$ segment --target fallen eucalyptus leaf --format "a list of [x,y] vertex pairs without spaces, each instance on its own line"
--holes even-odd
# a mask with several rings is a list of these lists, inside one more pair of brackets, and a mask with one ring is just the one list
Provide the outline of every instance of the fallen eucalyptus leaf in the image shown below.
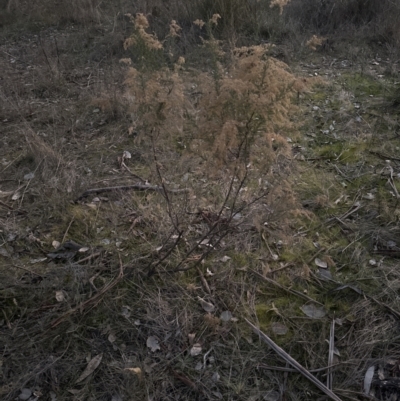
[[150,348],[152,352],[156,352],[156,351],[161,349],[159,344],[159,340],[154,336],[149,336],[151,337],[148,337],[146,344],[148,348]]
[[46,261],[48,259],[45,257],[43,258],[31,259],[30,262],[32,264],[34,264]]
[[285,335],[288,331],[288,327],[283,324],[279,322],[273,322],[271,328],[274,334],[279,335]]
[[128,306],[124,305],[123,307],[122,305],[121,315],[128,319],[131,315],[131,308]]
[[305,304],[307,305],[303,305],[300,309],[309,317],[314,319],[318,319],[323,318],[326,314],[326,312],[324,308],[320,306],[317,306],[313,304]]
[[28,181],[33,179],[35,175],[34,174],[32,171],[31,173],[25,174],[23,178],[24,178],[24,180]]
[[126,368],[125,370],[129,371],[137,375],[137,376],[141,381],[142,377],[142,372],[141,368],[137,367],[133,368]]
[[214,372],[214,374],[212,376],[212,380],[215,382],[219,381],[220,377],[219,373],[218,372]]
[[198,298],[200,303],[202,307],[206,312],[211,313],[215,310],[215,306],[212,304],[199,297]]
[[80,376],[76,381],[75,383],[79,383],[82,381],[94,372],[95,369],[100,365],[103,355],[102,353],[92,358],[88,364],[86,368]]
[[375,370],[375,366],[374,365],[372,366],[367,369],[364,379],[364,393],[367,395],[369,395],[373,378]]
[[58,302],[61,302],[65,301],[65,295],[63,291],[61,290],[57,291],[56,292],[55,297]]
[[229,311],[225,311],[221,313],[220,319],[223,321],[227,322],[231,320],[232,318],[232,313]]
[[18,399],[23,400],[28,400],[32,394],[32,392],[31,390],[27,388],[23,388],[21,391],[20,396],[19,394]]
[[323,268],[327,268],[328,267],[327,263],[318,258],[315,259],[315,264],[319,267]]
[[130,152],[125,150],[123,153],[123,159],[131,159],[131,154]]
[[362,198],[367,200],[371,200],[375,199],[375,195],[371,194],[373,193],[368,193],[364,195],[363,194]]
[[197,344],[194,344],[192,348],[190,350],[190,355],[192,356],[196,356],[200,354],[201,354],[202,350],[202,348],[200,344],[199,343],[195,343]]

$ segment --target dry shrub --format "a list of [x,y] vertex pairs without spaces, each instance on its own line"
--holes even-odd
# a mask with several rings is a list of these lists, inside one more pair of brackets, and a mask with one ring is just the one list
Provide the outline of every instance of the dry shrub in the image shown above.
[[136,68],[130,67],[127,73],[127,78],[125,82],[128,88],[126,96],[131,102],[130,110],[134,120],[140,119],[142,125],[148,129],[162,127],[164,135],[181,132],[183,128],[183,115],[185,103],[185,98],[183,92],[183,83],[181,78],[178,73],[165,68],[161,70],[150,73],[140,73]]
[[[286,64],[269,56],[270,46],[263,45],[235,48],[230,51],[224,50],[212,34],[220,17],[213,15],[207,23],[211,39],[202,41],[211,61],[210,70],[186,69],[178,53],[169,56],[177,61],[172,67],[165,67],[155,70],[127,66],[125,98],[130,102],[130,112],[139,137],[136,142],[143,149],[157,153],[157,166],[162,169],[163,179],[176,183],[186,171],[194,178],[190,184],[196,192],[197,206],[207,208],[228,193],[232,177],[236,177],[238,183],[233,186],[238,191],[239,182],[246,181],[246,187],[239,196],[241,202],[250,203],[261,190],[266,190],[265,182],[269,182],[271,190],[268,202],[273,205],[276,220],[282,218],[283,226],[289,227],[291,213],[298,206],[289,178],[291,167],[291,148],[287,141],[287,133],[297,131],[290,118],[296,108],[291,100],[299,92],[306,91],[312,81],[295,78]],[[254,208],[255,214],[249,213],[248,218],[257,226],[257,220],[266,218],[265,210]],[[141,47],[145,44],[135,39],[129,43],[135,52],[137,46]],[[212,193],[203,184],[204,180],[212,180],[213,184]],[[161,51],[153,48],[150,42],[148,51]],[[200,26],[202,21],[197,19],[196,24]]]

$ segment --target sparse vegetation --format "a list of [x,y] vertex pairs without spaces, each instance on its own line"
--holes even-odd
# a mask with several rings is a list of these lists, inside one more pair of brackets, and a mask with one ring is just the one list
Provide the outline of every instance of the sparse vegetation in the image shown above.
[[[1,128],[0,143],[0,395],[2,399],[57,400],[317,400],[324,392],[334,399],[397,399],[399,348],[397,342],[400,240],[399,221],[399,112],[397,2],[286,0],[269,2],[233,0],[105,2],[84,0],[66,2],[11,0],[2,5],[0,113]],[[245,319],[259,327],[276,344],[318,378],[318,383],[291,369],[277,348],[268,348]]]

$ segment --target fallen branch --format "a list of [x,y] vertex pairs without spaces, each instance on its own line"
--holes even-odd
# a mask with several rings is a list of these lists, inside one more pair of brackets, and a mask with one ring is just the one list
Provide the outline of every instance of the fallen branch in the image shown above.
[[333,319],[331,323],[330,335],[329,342],[328,365],[329,368],[327,374],[327,388],[331,389],[332,391],[333,379],[333,373],[332,369],[334,357],[334,351],[335,323],[335,319]]
[[[288,372],[297,372],[297,370],[293,368],[283,367],[274,366],[270,366],[265,364],[259,363],[257,366],[258,369],[262,369],[279,371]],[[310,370],[308,371],[311,373],[316,373],[323,372],[337,366],[342,365],[342,363],[338,363],[333,365],[321,368]]]
[[[108,187],[89,189],[87,190],[74,201],[75,203],[87,197],[92,194],[97,194],[109,192],[134,190],[139,191],[152,191],[164,193],[164,188],[160,186],[156,186],[141,184],[134,184],[132,185],[120,186]],[[168,192],[173,193],[181,193],[188,192],[188,189],[168,189]]]
[[384,160],[389,160],[400,161],[400,158],[392,157],[394,156],[387,155],[374,151],[369,151],[369,153],[374,155]]
[[266,343],[279,355],[287,362],[291,365],[300,373],[314,384],[334,401],[343,401],[329,389],[306,369],[293,358],[288,354],[281,348],[271,339],[264,333],[249,321],[245,317],[245,320],[260,337]]

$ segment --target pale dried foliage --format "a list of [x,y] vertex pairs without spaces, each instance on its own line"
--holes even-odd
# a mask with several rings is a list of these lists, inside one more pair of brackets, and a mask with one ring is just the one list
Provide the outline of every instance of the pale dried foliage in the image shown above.
[[202,28],[205,24],[205,22],[204,21],[200,19],[196,19],[193,23],[200,28]]
[[315,35],[314,35],[306,42],[306,46],[315,51],[316,49],[317,51],[317,47],[322,45],[325,41],[326,39],[322,37],[319,37]]
[[[127,72],[127,77],[125,81],[128,90],[126,96],[131,101],[130,112],[135,121],[138,117],[142,121],[142,125],[148,130],[155,128],[162,128],[164,135],[170,138],[169,134],[177,134],[183,132],[184,118],[184,112],[186,107],[187,99],[184,94],[184,87],[182,79],[178,71],[172,71],[167,68],[162,69],[158,71],[146,73],[141,73],[136,69],[131,66]],[[182,65],[184,62],[183,56],[177,60],[177,65]]]
[[221,15],[219,14],[213,14],[209,22],[210,22],[210,24],[214,25],[218,25],[218,21],[221,17]]
[[273,158],[272,139],[277,140],[279,151],[284,151],[288,149],[286,141],[280,137],[280,132],[285,129],[293,128],[288,116],[293,109],[292,99],[296,78],[289,72],[288,67],[283,63],[268,56],[268,46],[254,46],[233,50],[233,64],[227,68],[219,65],[220,70],[217,74],[221,77],[216,86],[212,78],[203,74],[199,83],[203,95],[200,100],[198,108],[197,121],[201,140],[208,140],[217,163],[226,163],[231,155],[245,136],[252,141],[252,148],[250,156],[251,161],[264,164]]
[[124,48],[125,50],[134,45],[137,45],[139,40],[143,42],[146,47],[153,50],[161,50],[163,47],[162,43],[159,41],[155,35],[147,33],[146,31],[149,27],[149,23],[145,15],[139,12],[134,18],[131,14],[127,14],[133,24],[135,28],[135,33],[124,41]]
[[169,36],[174,37],[178,37],[180,36],[180,32],[182,29],[177,23],[175,20],[172,20],[170,24]]
[[291,1],[289,0],[272,0],[270,4],[270,6],[271,8],[277,6],[279,9],[279,13],[282,14],[283,12],[284,7]]
[[[233,64],[227,67],[218,62],[213,73],[199,72],[189,77],[187,72],[177,68],[173,71],[166,68],[153,72],[140,72],[132,67],[128,69],[126,83],[128,88],[126,96],[131,100],[131,113],[135,119],[140,118],[147,131],[152,128],[162,128],[163,135],[171,139],[171,135],[181,135],[189,132],[191,140],[187,145],[187,149],[208,159],[211,164],[227,164],[245,136],[254,144],[250,157],[252,161],[265,164],[269,154],[273,160],[274,148],[282,152],[288,152],[286,140],[279,135],[281,131],[293,128],[289,116],[294,107],[291,101],[297,87],[306,85],[297,80],[284,63],[268,56],[269,47],[264,45],[234,49],[233,54]],[[181,67],[184,62],[183,57],[179,57],[175,65]],[[192,89],[185,87],[185,82],[191,82]]]

